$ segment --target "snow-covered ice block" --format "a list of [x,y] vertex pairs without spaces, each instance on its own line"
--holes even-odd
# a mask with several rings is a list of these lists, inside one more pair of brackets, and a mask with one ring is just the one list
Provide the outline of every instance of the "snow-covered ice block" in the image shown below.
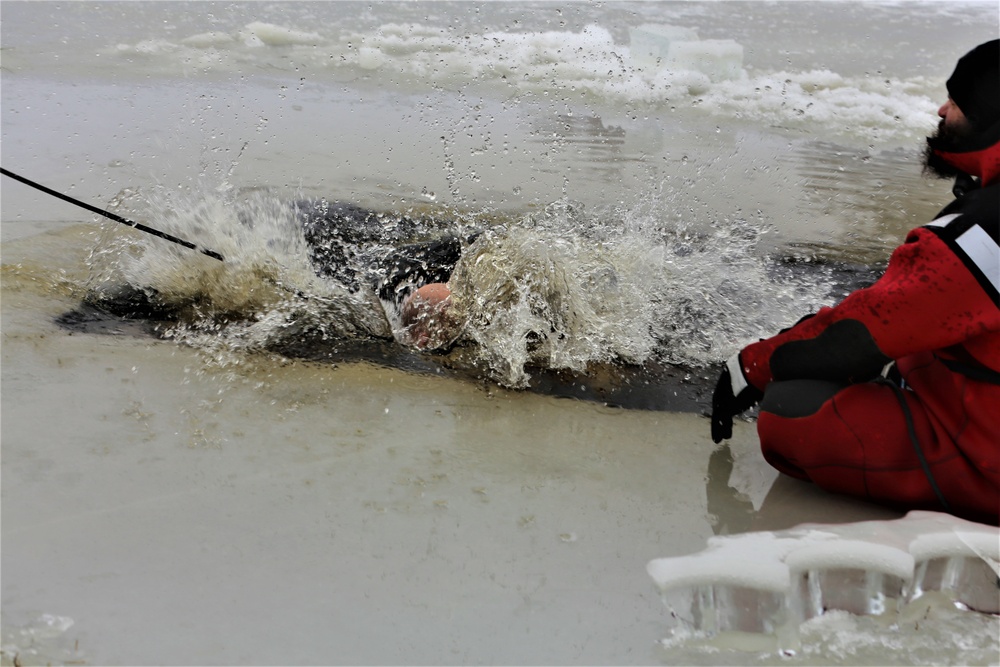
[[895,546],[870,542],[866,540],[841,538],[828,540],[818,543],[805,543],[800,547],[789,551],[784,562],[793,573],[810,570],[833,569],[851,570],[856,569],[879,572],[908,580],[912,574],[915,560],[911,554]]
[[984,527],[974,530],[963,528],[954,530],[919,534],[909,543],[909,551],[917,561],[921,561],[946,557],[976,557],[995,564],[1000,563],[1000,542],[997,538],[996,530]]
[[[670,612],[670,626],[710,633],[738,632],[777,635],[786,621],[785,605],[790,582],[790,572],[783,560],[791,550],[803,546],[800,537],[783,538],[770,531],[732,536],[709,538],[707,549],[694,555],[653,560],[647,566],[647,570],[661,590],[661,598]],[[809,539],[820,541],[832,539],[834,535],[812,532]],[[740,561],[739,567],[732,567],[737,553]]]
[[954,600],[959,608],[996,614],[1000,604],[1000,529],[933,512],[912,512],[900,520],[831,525],[810,524],[783,531],[709,538],[706,549],[696,554],[650,561],[646,569],[654,580],[671,615],[669,626],[710,635],[729,632],[770,635],[780,648],[794,648],[798,640],[797,628],[804,622],[833,610],[861,615],[882,615],[904,613],[908,604],[929,592]]
[[915,600],[927,593],[935,591],[947,594],[957,603],[968,609],[989,613],[1000,613],[1000,542],[994,532],[973,527],[962,530],[946,531],[918,535],[910,544],[910,550],[917,562],[913,580],[906,594],[907,602]]
[[[647,571],[661,589],[665,590],[688,586],[697,586],[709,584],[730,585],[774,591],[786,591],[789,585],[789,570],[783,561],[788,552],[800,546],[801,542],[794,538],[781,538],[773,532],[759,532],[732,536],[709,538],[706,550],[692,555],[652,560],[647,566]],[[744,555],[739,568],[733,568],[733,558],[736,552]]]

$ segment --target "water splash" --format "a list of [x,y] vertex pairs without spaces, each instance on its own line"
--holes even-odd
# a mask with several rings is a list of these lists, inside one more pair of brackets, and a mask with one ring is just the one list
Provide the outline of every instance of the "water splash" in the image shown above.
[[594,363],[642,364],[650,360],[701,368],[725,358],[751,340],[775,331],[829,302],[834,285],[832,275],[822,265],[797,275],[758,251],[758,243],[769,227],[761,220],[724,220],[708,224],[672,213],[677,209],[654,195],[628,210],[611,210],[590,214],[568,202],[557,202],[544,210],[488,231],[469,249],[452,280],[452,288],[470,319],[465,336],[479,347],[482,358],[501,384],[525,386],[532,367],[584,372]]
[[459,364],[470,364],[489,379],[509,387],[525,387],[537,370],[563,370],[584,375],[594,364],[639,366],[651,361],[701,368],[722,360],[748,341],[777,330],[828,301],[832,280],[819,266],[806,275],[793,275],[759,252],[758,242],[769,229],[762,219],[699,221],[673,204],[668,196],[654,193],[631,206],[592,212],[564,199],[535,212],[512,216],[487,212],[430,216],[433,223],[416,222],[409,214],[383,213],[365,219],[366,229],[338,237],[338,261],[350,264],[345,271],[317,270],[293,198],[260,189],[241,192],[207,187],[201,192],[160,188],[146,193],[123,192],[113,205],[154,226],[220,252],[226,259],[222,263],[162,241],[133,233],[103,234],[90,259],[92,292],[113,294],[123,284],[145,296],[172,322],[164,335],[208,351],[219,364],[233,364],[247,351],[305,349],[315,358],[317,350],[350,342],[392,339],[393,327],[374,290],[379,258],[403,242],[476,226],[481,232],[466,248],[450,280],[455,300],[468,325],[457,342],[464,350]]
[[142,193],[132,192],[116,199],[116,204],[156,228],[195,241],[224,255],[225,261],[219,262],[162,241],[135,234],[103,235],[90,258],[90,287],[99,301],[113,297],[124,286],[152,300],[154,309],[176,323],[164,332],[169,337],[219,353],[264,349],[289,337],[307,332],[322,337],[387,336],[386,324],[371,293],[350,291],[347,286],[320,278],[313,269],[302,228],[289,201],[267,191],[233,192],[217,189],[197,193],[161,188]]
[[451,280],[455,295],[468,312],[467,337],[478,345],[485,360],[503,384],[522,386],[527,382],[529,365],[583,372],[591,362],[641,363],[652,355],[656,342],[651,325],[656,281],[644,280],[642,271],[658,265],[659,249],[646,247],[637,236],[611,236],[606,220],[583,215],[579,208],[562,201],[547,208],[541,215],[528,215],[515,223],[488,230],[469,250]]

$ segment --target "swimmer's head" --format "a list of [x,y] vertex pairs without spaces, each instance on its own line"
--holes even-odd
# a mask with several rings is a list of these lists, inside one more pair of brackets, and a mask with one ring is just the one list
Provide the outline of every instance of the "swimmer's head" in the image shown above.
[[462,331],[463,323],[456,311],[450,289],[446,283],[432,283],[423,286],[412,293],[404,300],[401,312],[401,320],[409,344],[421,350],[436,349],[445,347],[452,343]]

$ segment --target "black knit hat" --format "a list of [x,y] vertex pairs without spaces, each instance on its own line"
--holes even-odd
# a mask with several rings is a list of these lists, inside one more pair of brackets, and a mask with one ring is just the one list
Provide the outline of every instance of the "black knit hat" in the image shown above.
[[980,45],[961,58],[946,85],[951,98],[976,130],[984,130],[1000,121],[1000,38]]

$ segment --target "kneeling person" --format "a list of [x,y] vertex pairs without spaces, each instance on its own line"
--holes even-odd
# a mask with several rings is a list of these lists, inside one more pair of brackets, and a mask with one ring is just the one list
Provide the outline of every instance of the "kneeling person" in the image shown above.
[[997,523],[1000,509],[1000,187],[1000,39],[981,45],[962,58],[947,83],[949,99],[938,111],[941,120],[937,134],[928,139],[927,170],[942,177],[956,177],[956,199],[929,224],[913,231],[892,255],[884,275],[871,287],[854,292],[833,308],[824,308],[775,336],[747,346],[727,364],[713,396],[712,436],[715,443],[732,436],[732,417],[760,402],[758,429],[764,458],[780,471],[831,490],[907,509],[941,509],[980,521]]

